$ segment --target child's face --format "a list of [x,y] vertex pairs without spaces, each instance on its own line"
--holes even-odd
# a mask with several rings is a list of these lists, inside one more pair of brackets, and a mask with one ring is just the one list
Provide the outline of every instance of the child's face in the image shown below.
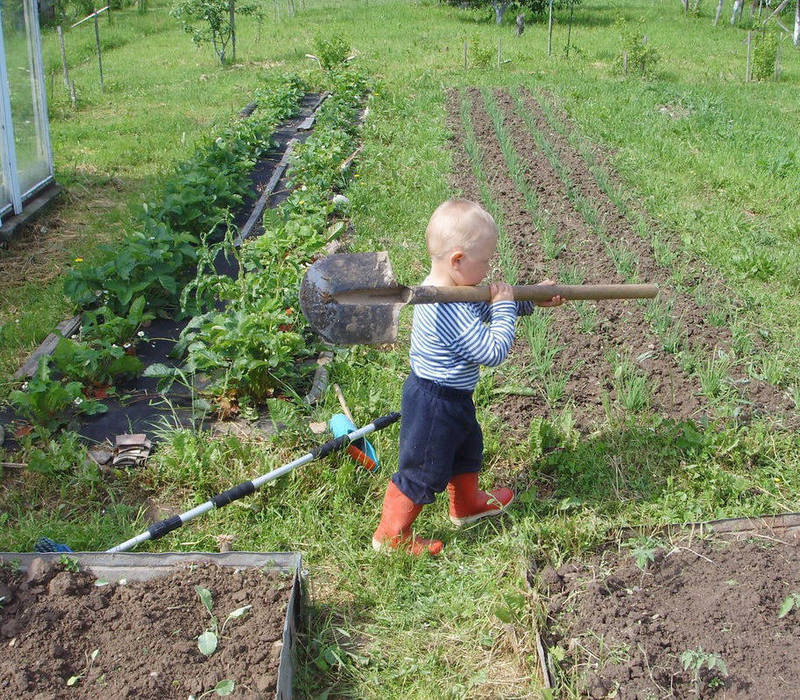
[[488,234],[472,245],[468,251],[459,251],[451,257],[452,276],[457,285],[471,286],[476,285],[485,279],[489,271],[490,263],[496,251],[497,237],[493,234]]

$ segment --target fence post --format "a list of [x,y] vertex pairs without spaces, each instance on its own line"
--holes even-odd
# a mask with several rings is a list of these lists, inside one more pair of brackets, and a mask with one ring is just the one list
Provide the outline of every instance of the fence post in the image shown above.
[[746,71],[745,83],[750,82],[751,74],[750,75],[751,67],[751,44],[752,32],[748,30],[747,41],[747,50]]
[[98,55],[99,73],[101,92],[104,92],[104,85],[103,74],[102,59],[100,38],[99,29],[99,22],[97,14],[95,12],[94,18],[94,22],[96,42],[97,49]]
[[66,58],[64,37],[62,28],[61,24],[57,26],[57,31],[59,39],[61,56],[63,69],[63,76],[65,87],[69,88],[69,80],[68,67]]

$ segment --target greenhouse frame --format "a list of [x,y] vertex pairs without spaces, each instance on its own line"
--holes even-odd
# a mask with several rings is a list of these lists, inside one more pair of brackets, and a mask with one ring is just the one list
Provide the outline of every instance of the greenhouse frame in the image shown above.
[[24,212],[38,209],[48,197],[44,191],[54,184],[53,154],[51,149],[37,0],[6,0],[0,2],[1,27],[0,38],[0,116],[2,127],[0,138],[0,219],[3,225],[0,237],[10,237],[9,221],[25,216]]

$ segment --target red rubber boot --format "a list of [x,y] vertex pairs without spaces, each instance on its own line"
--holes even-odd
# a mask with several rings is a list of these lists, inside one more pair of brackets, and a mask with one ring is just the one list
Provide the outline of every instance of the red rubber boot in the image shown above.
[[478,472],[469,472],[453,476],[449,483],[447,488],[450,501],[450,519],[456,526],[462,526],[488,516],[494,516],[500,514],[514,500],[514,494],[510,489],[503,487],[493,490],[489,494],[478,489]]
[[404,550],[416,557],[425,552],[435,555],[442,551],[443,545],[441,541],[424,539],[415,537],[411,530],[411,525],[422,509],[422,505],[414,504],[390,479],[383,504],[383,509],[380,524],[373,535],[372,546],[377,551]]

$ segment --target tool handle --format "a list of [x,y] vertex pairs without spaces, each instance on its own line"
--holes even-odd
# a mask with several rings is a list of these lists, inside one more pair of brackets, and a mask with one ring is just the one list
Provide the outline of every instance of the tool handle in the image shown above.
[[[658,286],[653,284],[610,284],[606,285],[518,285],[512,287],[515,301],[530,301],[539,302],[548,301],[555,296],[559,296],[566,300],[591,300],[645,298],[654,298],[658,292]],[[489,287],[454,286],[450,287],[418,286],[409,289],[408,304],[416,304],[468,302],[489,302],[491,299]]]

